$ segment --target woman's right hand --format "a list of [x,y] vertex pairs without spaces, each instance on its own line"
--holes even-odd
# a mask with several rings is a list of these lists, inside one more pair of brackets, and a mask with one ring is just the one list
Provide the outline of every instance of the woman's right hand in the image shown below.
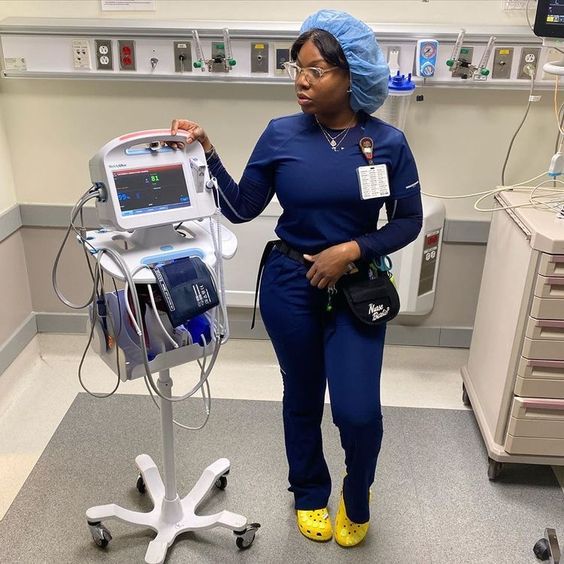
[[[213,147],[204,129],[197,123],[183,119],[173,119],[171,126],[171,134],[176,135],[178,130],[186,131],[188,135],[185,141],[190,144],[195,141],[200,141],[205,152],[210,152]],[[168,142],[169,146],[176,148],[183,148],[183,143]]]

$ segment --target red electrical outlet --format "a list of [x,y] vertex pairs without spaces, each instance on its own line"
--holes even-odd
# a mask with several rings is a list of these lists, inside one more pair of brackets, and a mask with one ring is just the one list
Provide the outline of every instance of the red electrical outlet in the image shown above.
[[132,71],[136,71],[135,52],[135,41],[131,40],[118,40],[118,48],[120,64],[120,70]]

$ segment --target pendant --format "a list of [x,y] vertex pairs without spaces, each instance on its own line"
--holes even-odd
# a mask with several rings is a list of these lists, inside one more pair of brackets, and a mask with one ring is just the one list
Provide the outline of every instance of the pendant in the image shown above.
[[336,141],[332,139],[330,143],[330,145],[334,148],[336,145]]

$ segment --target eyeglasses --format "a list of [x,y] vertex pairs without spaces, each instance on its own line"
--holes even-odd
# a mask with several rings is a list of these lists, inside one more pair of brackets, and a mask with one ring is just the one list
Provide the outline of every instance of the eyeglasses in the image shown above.
[[317,67],[301,67],[293,62],[286,62],[282,64],[286,70],[290,78],[295,81],[302,72],[306,80],[311,85],[317,83],[322,78],[324,74],[340,67],[334,66],[328,69],[325,69]]

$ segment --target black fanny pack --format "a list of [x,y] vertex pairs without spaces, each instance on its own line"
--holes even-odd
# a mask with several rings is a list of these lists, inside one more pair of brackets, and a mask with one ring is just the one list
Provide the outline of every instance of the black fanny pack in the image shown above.
[[387,270],[381,269],[372,264],[367,270],[343,275],[336,284],[336,289],[342,293],[350,310],[357,319],[366,325],[375,326],[390,321],[398,315],[400,307],[399,296],[392,280],[391,273]]

